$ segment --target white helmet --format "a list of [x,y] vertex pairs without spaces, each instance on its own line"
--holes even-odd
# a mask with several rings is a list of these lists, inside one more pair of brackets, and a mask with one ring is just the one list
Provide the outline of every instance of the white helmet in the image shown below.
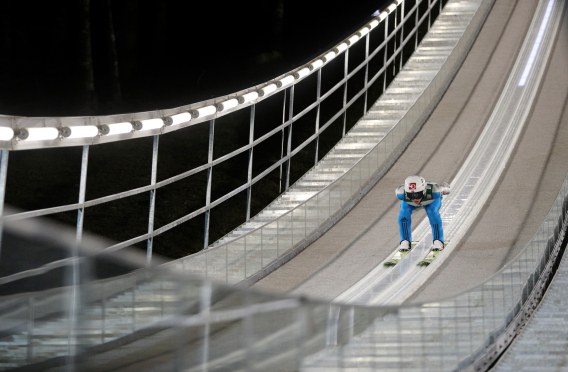
[[423,177],[419,176],[410,176],[405,179],[404,190],[406,194],[409,199],[421,199],[423,196],[426,189],[426,181]]

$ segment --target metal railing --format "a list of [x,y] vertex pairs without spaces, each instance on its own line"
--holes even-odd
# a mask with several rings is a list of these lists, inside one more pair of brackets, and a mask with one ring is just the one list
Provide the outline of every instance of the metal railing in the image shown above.
[[[398,1],[333,48],[303,65],[266,83],[210,100],[172,109],[110,116],[39,118],[0,116],[0,201],[3,209],[2,222],[46,217],[75,226],[78,242],[86,230],[117,241],[107,249],[118,250],[132,245],[145,250],[149,265],[155,253],[175,259],[201,250],[256,214],[317,163],[366,111],[391,82],[428,30],[443,6],[443,1],[424,0],[420,1]],[[4,205],[14,207],[18,212],[9,211]]]

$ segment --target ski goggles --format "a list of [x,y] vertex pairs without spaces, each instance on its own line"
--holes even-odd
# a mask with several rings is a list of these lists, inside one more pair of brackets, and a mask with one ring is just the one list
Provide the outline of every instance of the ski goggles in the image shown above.
[[406,192],[406,194],[407,198],[413,200],[418,199],[422,199],[424,195],[424,192],[422,191],[418,192]]

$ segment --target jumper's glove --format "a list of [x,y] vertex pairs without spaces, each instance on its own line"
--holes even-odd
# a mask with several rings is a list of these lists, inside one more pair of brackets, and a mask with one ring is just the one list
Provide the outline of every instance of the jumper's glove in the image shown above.
[[398,187],[395,190],[395,195],[398,199],[398,195],[403,194],[404,194],[404,187],[403,185]]
[[447,182],[439,183],[440,191],[442,194],[443,195],[448,195],[450,192],[450,186]]

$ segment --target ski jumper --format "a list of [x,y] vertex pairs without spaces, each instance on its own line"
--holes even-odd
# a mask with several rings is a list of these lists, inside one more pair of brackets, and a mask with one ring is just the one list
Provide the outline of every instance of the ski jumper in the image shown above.
[[413,211],[418,208],[424,208],[427,214],[431,227],[433,241],[438,240],[444,243],[444,235],[441,217],[439,211],[442,204],[442,199],[444,195],[449,193],[449,185],[445,184],[440,185],[436,183],[427,182],[425,191],[421,200],[417,203],[407,197],[403,186],[396,188],[396,196],[401,202],[398,220],[400,236],[401,241],[406,240],[412,242],[411,216]]

